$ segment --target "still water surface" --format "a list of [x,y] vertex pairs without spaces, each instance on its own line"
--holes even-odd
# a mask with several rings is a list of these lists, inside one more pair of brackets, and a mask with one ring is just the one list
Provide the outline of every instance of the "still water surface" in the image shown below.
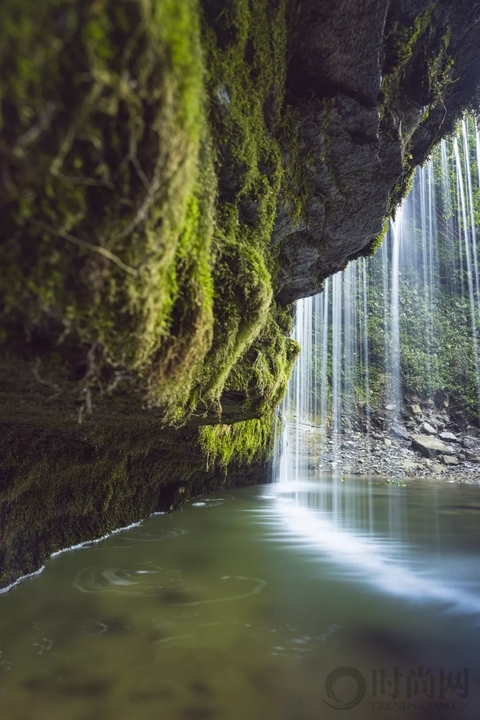
[[327,478],[236,490],[192,501],[182,513],[158,516],[98,543],[52,558],[42,574],[25,581],[0,598],[0,719],[17,720],[301,720],[388,718],[480,718],[480,487],[429,483],[400,486],[355,479],[335,483]]

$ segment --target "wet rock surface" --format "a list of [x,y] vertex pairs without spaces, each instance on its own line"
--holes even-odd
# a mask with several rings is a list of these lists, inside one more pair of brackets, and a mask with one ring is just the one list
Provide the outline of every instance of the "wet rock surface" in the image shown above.
[[323,280],[366,252],[382,232],[383,218],[391,213],[407,186],[413,166],[423,162],[432,146],[451,130],[458,114],[455,108],[474,90],[480,61],[478,40],[480,4],[463,2],[453,5],[443,0],[434,4],[403,2],[389,3],[382,0],[329,0],[321,3],[292,3],[289,15],[289,61],[287,71],[287,102],[296,108],[299,162],[305,176],[294,193],[305,198],[301,222],[289,225],[289,202],[280,203],[273,239],[273,245],[280,248],[276,295],[282,304],[321,291]]

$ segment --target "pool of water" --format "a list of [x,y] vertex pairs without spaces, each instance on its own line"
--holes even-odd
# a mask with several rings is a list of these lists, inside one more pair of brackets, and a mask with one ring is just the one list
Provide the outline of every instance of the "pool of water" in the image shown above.
[[456,484],[412,483],[407,486],[357,479],[321,479],[246,488],[192,501],[181,513],[157,516],[98,543],[53,557],[41,573],[0,596],[0,718],[11,720],[128,720],[139,717],[143,720],[320,720],[324,718],[480,718],[480,488]]

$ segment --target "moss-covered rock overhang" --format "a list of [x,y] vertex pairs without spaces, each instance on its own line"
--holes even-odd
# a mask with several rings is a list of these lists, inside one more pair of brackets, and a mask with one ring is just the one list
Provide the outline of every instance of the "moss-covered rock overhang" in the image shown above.
[[[369,252],[405,191],[413,169],[476,99],[479,68],[480,2],[342,0],[289,2],[272,0],[4,0],[0,5],[0,415],[8,430],[1,434],[0,514],[5,528],[23,522],[16,512],[25,499],[42,496],[54,524],[55,508],[69,492],[60,479],[69,453],[56,454],[59,427],[62,446],[97,442],[90,477],[98,476],[95,511],[104,532],[103,505],[118,508],[108,522],[116,525],[125,519],[119,509],[125,484],[135,498],[152,486],[135,472],[136,445],[143,447],[138,424],[147,423],[149,439],[163,451],[144,453],[157,489],[189,473],[187,466],[175,469],[168,445],[181,449],[214,485],[214,465],[233,468],[263,461],[271,449],[274,410],[283,395],[298,348],[289,338],[291,323],[290,301],[320,290],[322,280],[361,252]],[[117,443],[127,469],[118,484],[109,480],[109,448]],[[153,508],[150,500],[137,503],[137,518]],[[116,442],[116,433],[129,435],[131,445]],[[74,539],[68,533],[47,547]],[[80,520],[74,538],[82,539]]]
[[[285,3],[238,1],[226,4],[193,0],[48,0],[44,2],[5,0],[0,11],[2,215],[0,221],[0,332],[3,346],[32,364],[34,374],[76,399],[78,418],[86,417],[109,396],[128,396],[131,403],[146,407],[168,424],[181,423],[196,413],[206,422],[241,420],[270,414],[284,391],[296,348],[289,338],[290,316],[274,301],[275,258],[269,249],[280,191],[286,182],[282,145],[286,54]],[[237,410],[233,398],[242,400]]]

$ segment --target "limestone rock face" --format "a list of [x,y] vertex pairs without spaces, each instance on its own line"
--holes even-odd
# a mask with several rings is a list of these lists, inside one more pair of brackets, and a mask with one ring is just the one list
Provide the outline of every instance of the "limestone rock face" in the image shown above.
[[[227,423],[272,416],[284,390],[297,349],[290,343],[290,303],[320,291],[324,280],[355,258],[373,252],[406,191],[413,172],[466,108],[475,105],[480,75],[480,0],[419,0],[260,0],[250,3],[239,0],[179,0],[177,10],[165,3],[144,4],[141,0],[105,0],[106,26],[97,26],[97,6],[69,0],[46,0],[42,3],[7,0],[0,10],[0,71],[6,89],[1,98],[2,138],[0,145],[0,337],[8,352],[0,358],[8,382],[18,358],[57,393],[85,411],[118,397],[136,410],[148,410],[171,426],[183,422]],[[139,36],[132,54],[130,38]],[[25,380],[22,394],[31,395]]]
[[[356,99],[340,93],[333,98],[323,101],[315,101],[302,105],[299,131],[303,147],[310,157],[305,160],[306,184],[311,189],[304,208],[305,218],[296,230],[282,240],[280,255],[280,271],[278,277],[278,297],[283,304],[319,292],[323,280],[345,266],[347,261],[356,257],[371,240],[380,234],[388,204],[390,190],[401,175],[402,159],[399,143],[378,135],[379,109],[365,107]],[[273,242],[280,241],[278,234],[274,234]]]
[[306,197],[302,219],[299,226],[285,233],[284,210],[280,209],[273,241],[281,245],[277,295],[283,304],[320,291],[325,278],[344,267],[348,261],[368,251],[376,237],[381,234],[384,218],[392,212],[404,193],[413,168],[424,160],[430,149],[453,125],[459,109],[476,90],[478,79],[478,21],[480,10],[478,2],[438,3],[404,1],[389,3],[384,0],[334,0],[330,2],[297,4],[297,12],[290,36],[291,59],[287,69],[287,97],[298,109],[300,158],[305,170]]

